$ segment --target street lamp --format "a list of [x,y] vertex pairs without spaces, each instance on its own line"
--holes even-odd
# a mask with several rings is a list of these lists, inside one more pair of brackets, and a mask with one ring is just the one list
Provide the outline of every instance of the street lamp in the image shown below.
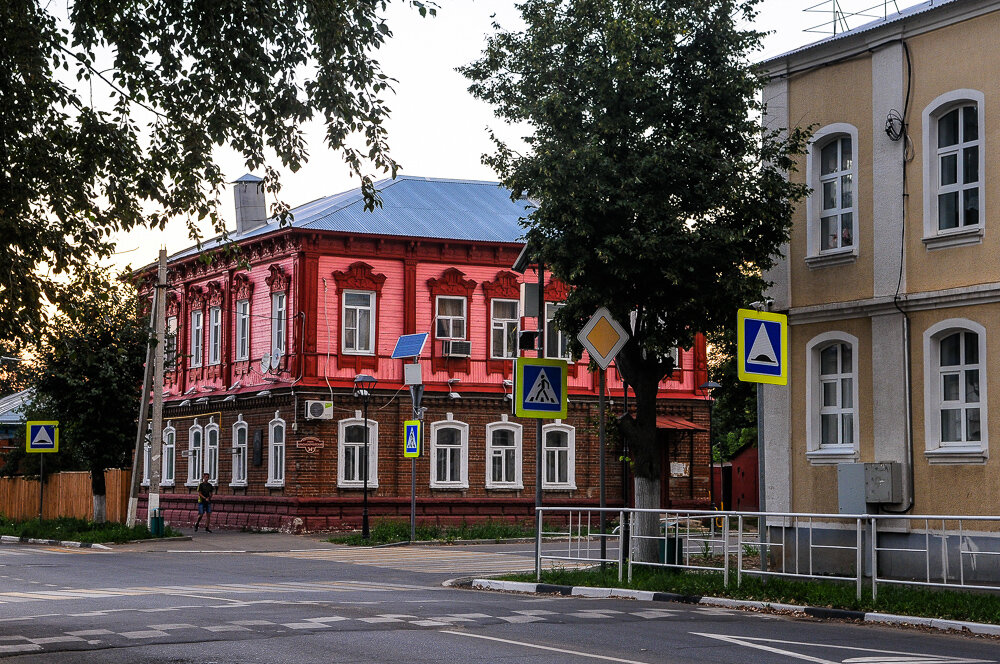
[[364,453],[363,476],[363,503],[362,526],[362,538],[366,541],[370,538],[368,507],[369,448],[368,406],[372,390],[377,382],[374,377],[364,374],[358,374],[354,380],[354,396],[362,398],[364,423]]
[[710,490],[710,500],[713,507],[715,506],[714,493],[714,447],[712,437],[712,417],[714,401],[712,394],[713,390],[722,386],[718,383],[713,381],[707,381],[699,387],[709,397],[709,444],[710,466],[709,488]]

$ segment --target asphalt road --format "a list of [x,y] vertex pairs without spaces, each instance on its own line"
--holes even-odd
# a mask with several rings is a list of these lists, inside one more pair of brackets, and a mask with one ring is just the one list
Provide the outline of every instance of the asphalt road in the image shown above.
[[532,566],[531,544],[463,547],[406,547],[370,550],[335,547],[312,540],[280,535],[215,534],[198,536],[191,542],[136,545],[103,552],[20,545],[0,548],[0,657],[15,662],[228,662],[630,662],[639,663],[686,662],[933,664],[1000,661],[1000,640],[799,618],[669,603],[492,593],[441,586],[446,579]]

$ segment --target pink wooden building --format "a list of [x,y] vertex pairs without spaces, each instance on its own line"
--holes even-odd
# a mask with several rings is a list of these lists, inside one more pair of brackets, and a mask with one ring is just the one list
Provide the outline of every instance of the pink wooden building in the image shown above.
[[[169,258],[168,353],[161,504],[170,523],[183,524],[193,518],[193,492],[202,472],[208,472],[219,489],[215,522],[221,527],[334,529],[356,525],[360,517],[364,426],[352,381],[359,372],[379,380],[369,406],[369,481],[372,518],[397,518],[409,513],[410,461],[402,456],[402,421],[411,418],[410,398],[403,385],[403,362],[389,358],[398,336],[419,331],[431,334],[422,356],[426,449],[417,463],[418,511],[422,519],[445,522],[489,518],[522,519],[531,516],[534,499],[535,422],[512,416],[510,381],[518,331],[536,329],[537,319],[519,316],[520,283],[537,280],[535,273],[517,274],[510,269],[522,248],[524,205],[495,183],[406,177],[380,183],[382,207],[366,213],[359,189],[329,196],[295,208],[291,226],[267,219],[258,178],[245,176],[236,182],[237,228],[232,237],[241,249],[242,260],[228,259],[212,241]],[[698,388],[707,378],[704,340],[700,336],[692,349],[678,349],[678,368],[661,389],[665,506],[708,502],[708,402]],[[546,504],[596,504],[598,492],[597,381],[585,355],[570,364],[568,419],[546,422],[543,432],[543,491]],[[618,450],[607,449],[609,504],[624,501]],[[546,356],[568,358],[565,336],[547,319]],[[548,319],[567,294],[563,284],[547,279],[545,295]],[[607,375],[613,413],[621,411],[624,389],[612,366]],[[154,268],[143,271],[144,284],[151,286]],[[198,259],[209,251],[211,263]]]

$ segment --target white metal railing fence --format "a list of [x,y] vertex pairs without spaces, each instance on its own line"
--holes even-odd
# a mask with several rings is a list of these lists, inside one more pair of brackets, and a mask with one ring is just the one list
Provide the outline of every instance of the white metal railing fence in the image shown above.
[[[779,512],[725,512],[701,510],[656,510],[543,507],[537,509],[537,545],[536,576],[540,577],[542,560],[576,564],[617,564],[619,579],[632,579],[634,567],[657,567],[721,573],[727,588],[733,575],[740,586],[745,575],[853,582],[859,599],[867,582],[875,598],[880,584],[1000,590],[1000,516],[912,515],[855,515]],[[614,523],[602,534],[599,524],[601,512]],[[602,554],[601,543],[616,550]]]

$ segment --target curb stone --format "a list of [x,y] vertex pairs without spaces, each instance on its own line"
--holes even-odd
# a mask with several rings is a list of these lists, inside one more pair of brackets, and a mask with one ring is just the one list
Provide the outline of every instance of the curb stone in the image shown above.
[[42,539],[4,535],[0,537],[0,544],[32,544],[39,545],[58,546],[66,548],[81,548],[110,549],[111,547],[101,544],[87,542],[55,540],[51,539]]
[[922,617],[807,606],[770,602],[713,597],[689,596],[671,593],[596,587],[579,587],[549,584],[505,581],[477,578],[470,580],[453,580],[449,585],[471,589],[547,594],[596,598],[621,598],[645,601],[668,601],[719,607],[765,609],[801,613],[820,619],[854,620],[867,623],[922,626],[943,631],[964,631],[976,634],[1000,636],[1000,625]]

